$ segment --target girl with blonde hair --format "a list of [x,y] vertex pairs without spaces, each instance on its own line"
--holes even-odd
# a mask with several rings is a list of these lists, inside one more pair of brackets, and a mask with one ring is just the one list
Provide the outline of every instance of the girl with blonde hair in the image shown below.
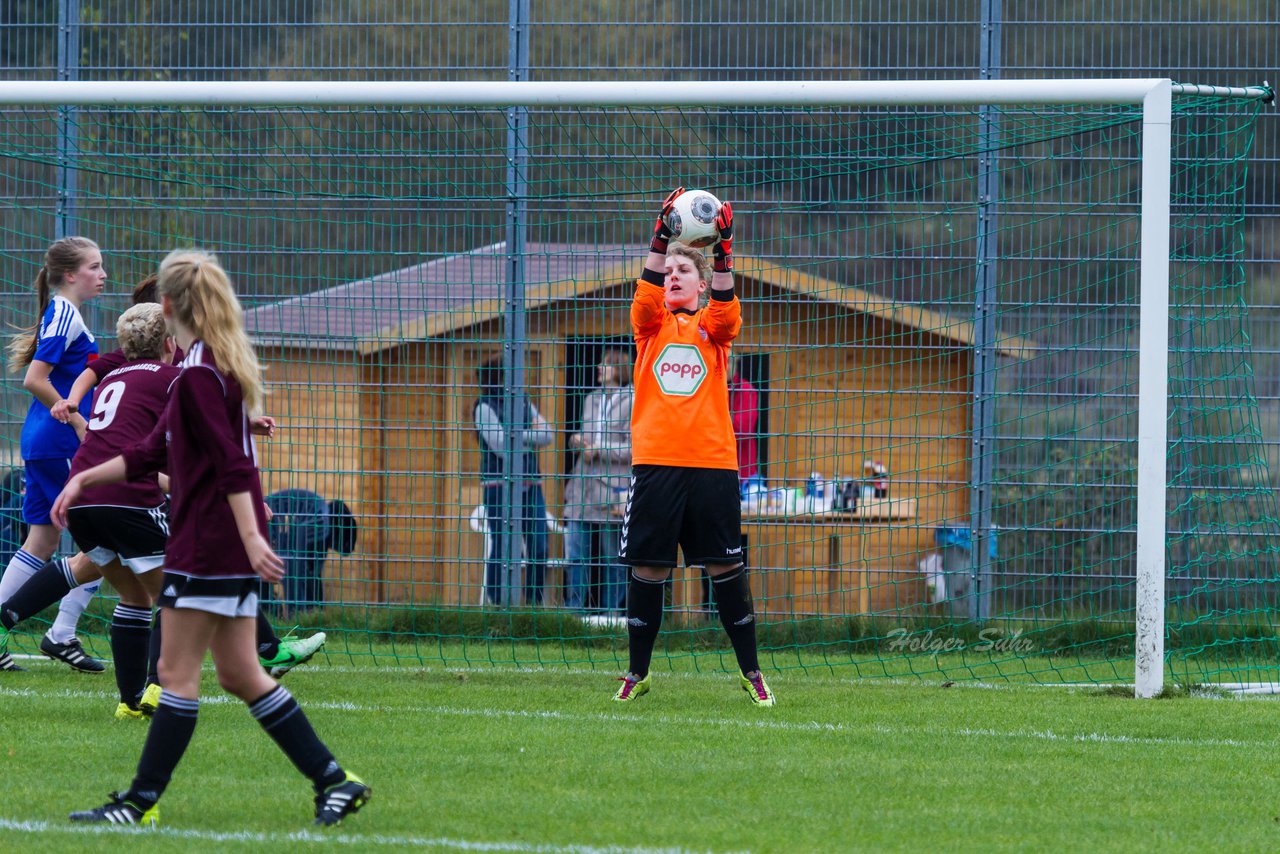
[[157,805],[193,735],[199,706],[200,672],[205,653],[211,652],[221,687],[248,703],[250,712],[301,772],[312,781],[315,791],[315,824],[333,826],[368,802],[370,788],[339,765],[290,693],[264,671],[257,657],[256,624],[259,579],[274,583],[283,577],[283,562],[268,544],[266,514],[249,417],[265,397],[260,367],[244,328],[242,311],[226,273],[213,255],[196,251],[174,251],[161,263],[158,289],[166,319],[186,357],[171,390],[169,407],[147,439],[112,459],[72,476],[54,508],[54,518],[62,523],[85,489],[165,469],[171,481],[170,535],[165,551],[160,607],[163,639],[159,667],[162,690],[132,786],[103,806],[71,815],[72,821],[158,824]]
[[688,566],[704,566],[711,579],[715,605],[738,662],[739,684],[756,707],[773,707],[777,700],[760,670],[754,608],[742,548],[737,453],[727,390],[729,356],[744,321],[732,271],[733,210],[725,201],[715,219],[719,235],[712,247],[712,263],[696,250],[673,244],[666,218],[681,187],[664,201],[632,302],[631,322],[637,348],[632,413],[632,481],[621,534],[620,561],[632,568],[627,597],[629,667],[613,699],[629,703],[650,692],[650,663],[663,618],[665,585],[680,554]]

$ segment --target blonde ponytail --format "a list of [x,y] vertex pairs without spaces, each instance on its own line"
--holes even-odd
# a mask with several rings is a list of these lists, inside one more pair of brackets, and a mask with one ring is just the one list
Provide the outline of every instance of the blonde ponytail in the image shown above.
[[211,350],[219,369],[240,383],[246,408],[252,412],[259,410],[265,395],[261,367],[244,328],[242,309],[226,273],[212,254],[196,250],[175,250],[166,257],[159,267],[158,292],[161,298],[168,297],[174,316]]
[[54,290],[61,287],[67,275],[73,273],[81,267],[89,253],[99,248],[93,241],[83,237],[69,236],[54,242],[46,252],[43,264],[34,283],[38,307],[34,324],[21,330],[7,346],[8,368],[11,373],[20,372],[30,364],[37,348],[39,331],[43,316],[52,298]]

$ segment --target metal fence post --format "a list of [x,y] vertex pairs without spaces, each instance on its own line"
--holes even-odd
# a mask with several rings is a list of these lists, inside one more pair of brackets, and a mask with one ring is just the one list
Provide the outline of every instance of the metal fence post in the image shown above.
[[[995,422],[996,318],[998,311],[997,260],[999,256],[998,233],[1000,186],[998,151],[1000,136],[1000,108],[984,104],[979,110],[979,144],[977,183],[978,201],[975,254],[973,382],[970,542],[970,565],[971,579],[967,614],[976,621],[989,620],[992,580],[991,540],[994,481]],[[1001,78],[1001,32],[1002,0],[982,0],[980,31],[980,79],[992,80]]]
[[[527,176],[527,109],[519,106],[507,108],[506,160],[506,274],[504,312],[504,401],[502,417],[504,424],[504,502],[500,535],[503,546],[503,557],[500,604],[517,605],[521,600],[516,592],[521,586],[523,528],[530,524],[545,524],[545,520],[525,520],[524,483],[528,474],[524,469],[525,446],[523,430],[530,426],[525,385],[526,312],[525,299],[525,256],[528,227]],[[529,76],[529,0],[509,0],[508,80],[526,81]]]
[[[76,165],[78,154],[77,108],[73,106],[60,106],[57,111],[56,134],[56,151],[57,163],[56,174],[57,196],[55,210],[55,240],[77,233],[77,180]],[[57,53],[57,80],[72,81],[79,80],[79,44],[80,0],[59,0],[58,7]]]

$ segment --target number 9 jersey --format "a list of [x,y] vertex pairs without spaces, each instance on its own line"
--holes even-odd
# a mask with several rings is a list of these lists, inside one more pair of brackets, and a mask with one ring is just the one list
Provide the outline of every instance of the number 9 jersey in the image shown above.
[[[145,359],[128,363],[105,375],[97,389],[85,441],[75,456],[71,468],[71,476],[115,457],[125,449],[142,442],[156,426],[168,401],[172,385],[181,369],[156,360]],[[159,506],[166,500],[155,475],[146,478],[93,487],[84,491],[75,506],[106,506],[148,508]]]

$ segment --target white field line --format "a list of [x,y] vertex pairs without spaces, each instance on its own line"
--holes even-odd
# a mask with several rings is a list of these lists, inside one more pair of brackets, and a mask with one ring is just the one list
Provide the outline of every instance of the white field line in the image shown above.
[[[322,662],[323,653],[309,664],[292,672],[296,674],[322,673],[383,674],[399,672],[461,674],[465,675],[502,674],[532,674],[604,676],[622,672],[622,668],[612,663],[599,667],[549,664],[539,665],[496,664],[478,663],[474,665],[408,664],[377,665],[329,664]],[[900,686],[964,688],[986,690],[1015,690],[1027,688],[1070,689],[1104,689],[1116,687],[1133,688],[1132,683],[1059,682],[1055,683],[962,681],[939,677],[934,679],[894,677],[843,677],[835,674],[815,672],[812,677],[825,681],[867,687],[885,685]],[[653,670],[661,679],[712,680],[733,679],[733,673],[727,670],[676,671]],[[51,668],[66,666],[41,655],[15,654],[13,658],[45,665]],[[204,671],[213,672],[212,664],[206,661]],[[815,665],[811,670],[822,671],[826,665]],[[346,654],[334,653],[333,658],[346,658]],[[110,670],[112,661],[103,659]]]
[[689,848],[643,849],[622,846],[554,845],[538,845],[514,842],[485,842],[448,838],[370,835],[334,834],[303,830],[286,833],[205,831],[162,827],[155,830],[133,827],[93,825],[61,824],[35,820],[21,821],[0,818],[0,829],[33,834],[97,835],[135,836],[146,839],[177,839],[222,842],[245,842],[278,845],[303,842],[329,844],[339,846],[362,846],[385,845],[410,848],[428,848],[485,852],[517,852],[521,854],[638,854],[650,852],[661,854],[688,854]]
[[[598,668],[567,665],[502,665],[479,663],[474,666],[448,665],[372,665],[326,664],[317,659],[312,665],[295,673],[344,673],[359,674],[388,673],[397,671],[478,675],[487,673],[504,674],[552,674],[603,676],[619,671],[612,665]],[[958,680],[941,677],[932,679],[893,677],[845,677],[822,673],[813,677],[821,680],[863,687],[887,686],[944,687],[955,689],[1000,690],[1041,689],[1056,690],[1100,690],[1118,688],[1133,689],[1133,682],[1025,682],[1011,681],[997,682]],[[1267,698],[1271,695],[1280,695],[1280,683],[1204,683],[1195,685],[1194,696],[1217,700],[1222,696],[1211,692],[1216,689],[1238,697],[1246,696]],[[730,671],[703,670],[699,671],[655,671],[661,679],[720,680],[733,677]],[[53,667],[62,665],[42,655],[12,654],[13,659],[36,662]],[[206,662],[203,669],[212,673],[212,663]],[[811,667],[816,671],[824,669],[821,664]],[[341,653],[335,653],[335,657],[346,657]],[[106,659],[109,669],[113,663]]]
[[[415,705],[371,705],[358,703],[308,700],[304,708],[366,713],[370,712],[492,719],[519,719],[563,722],[577,725],[585,723],[604,725],[615,723],[706,727],[795,732],[840,733],[859,735],[870,733],[891,736],[959,737],[1003,740],[1030,739],[1054,742],[1199,747],[1211,748],[1240,747],[1251,749],[1275,749],[1277,741],[1145,736],[1091,732],[1063,732],[1051,730],[972,728],[945,729],[934,726],[922,726],[758,719],[680,717],[660,714],[576,713],[557,710],[523,710]],[[109,691],[14,689],[0,686],[0,696],[40,698],[102,700],[104,709],[119,698]],[[201,699],[201,704],[238,704],[242,702],[224,694]]]

